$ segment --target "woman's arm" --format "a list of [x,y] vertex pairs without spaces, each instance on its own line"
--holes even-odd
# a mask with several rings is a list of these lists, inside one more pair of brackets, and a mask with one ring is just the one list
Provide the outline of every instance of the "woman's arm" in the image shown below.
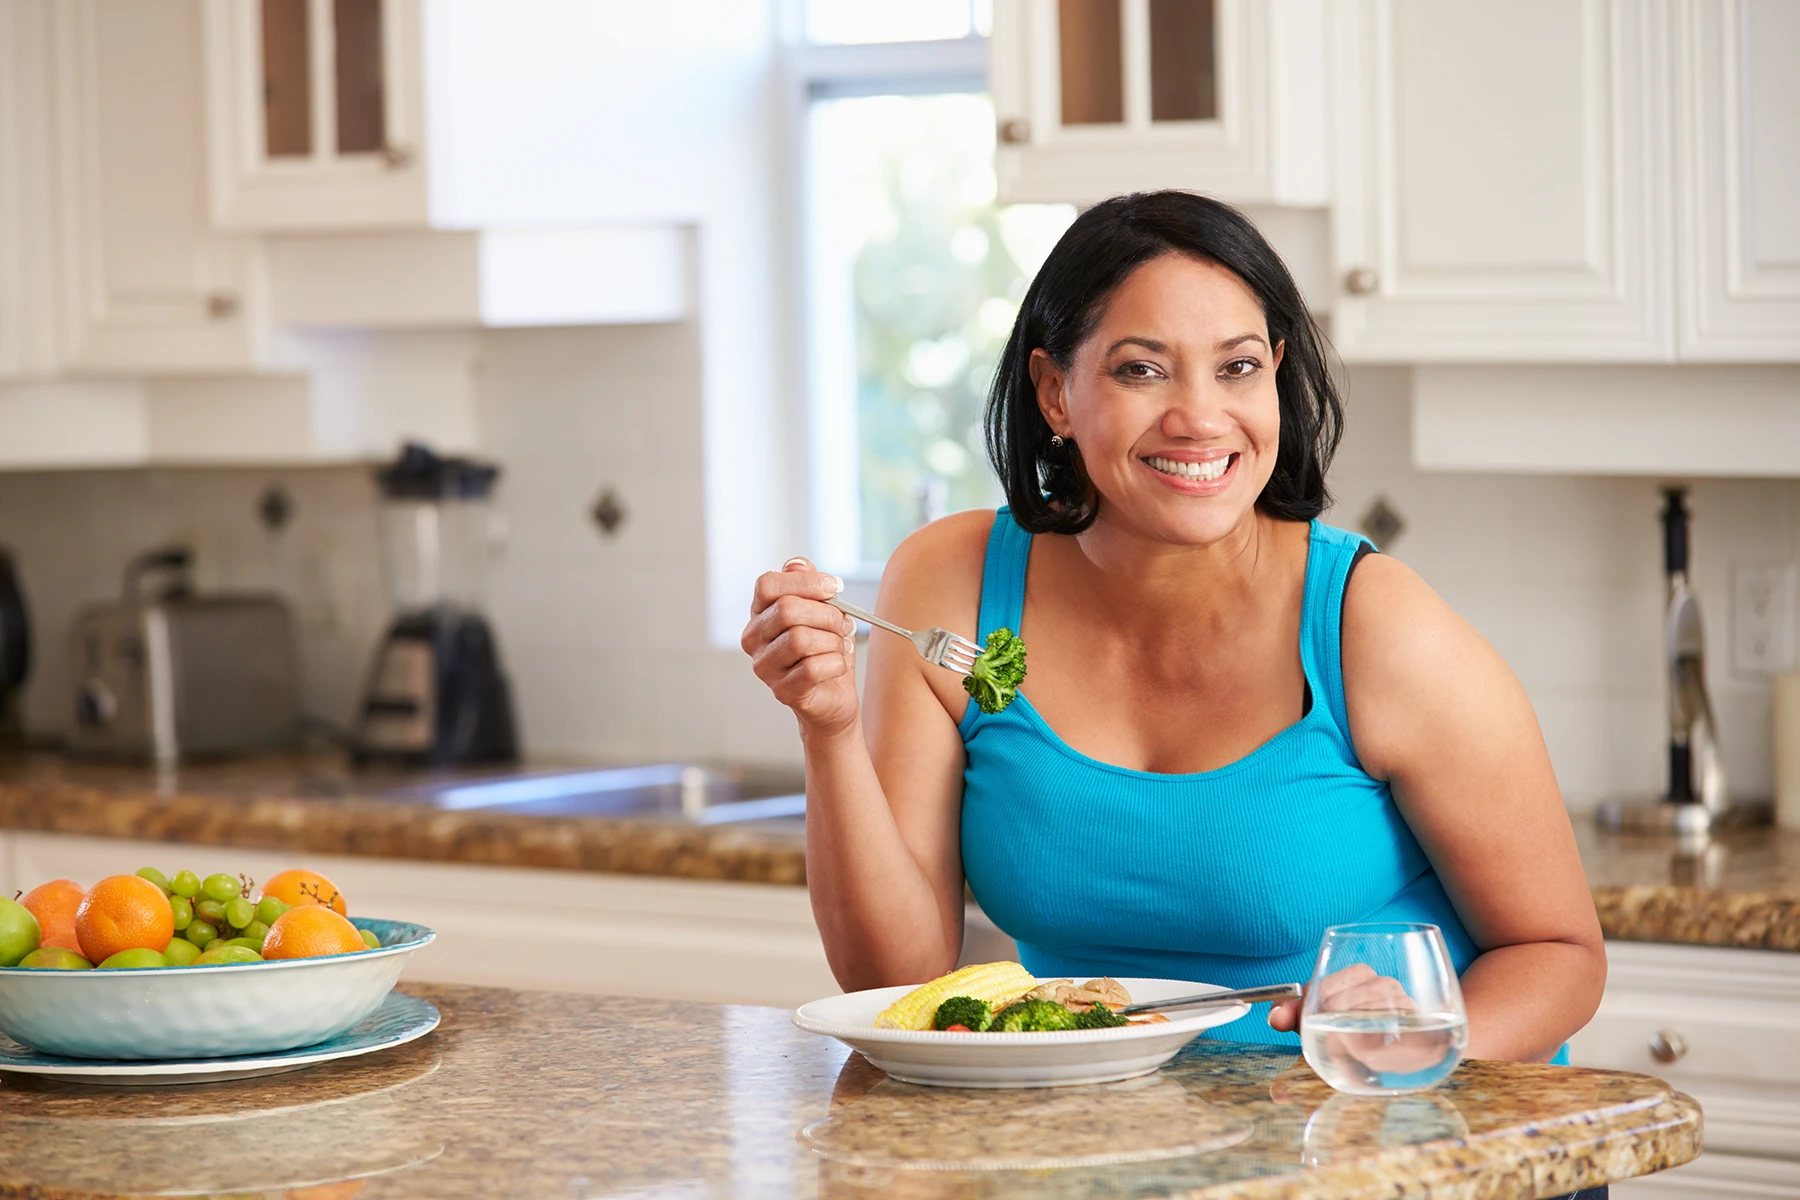
[[1407,566],[1385,555],[1370,555],[1359,564],[1346,591],[1342,623],[1343,674],[1354,745],[1366,771],[1390,782],[1397,805],[1432,863],[1473,941],[1484,951],[1461,977],[1470,1023],[1470,1057],[1543,1061],[1590,1019],[1599,1003],[1607,971],[1602,936],[1566,812],[1534,713],[1520,685],[1499,655]]
[[[759,675],[798,718],[808,771],[807,870],[812,905],[834,975],[847,990],[923,981],[952,970],[961,948],[963,915],[959,820],[964,756],[957,723],[961,683],[952,673],[925,664],[906,641],[879,631],[872,637],[862,706],[855,701],[853,647],[842,635],[842,614],[822,602],[831,592],[828,580],[803,563],[759,578],[754,614],[743,640]],[[881,615],[909,629],[935,625],[973,629],[979,602],[980,569],[991,513],[950,517],[914,534],[895,552],[885,571],[877,609]],[[816,638],[808,628],[830,631]]]

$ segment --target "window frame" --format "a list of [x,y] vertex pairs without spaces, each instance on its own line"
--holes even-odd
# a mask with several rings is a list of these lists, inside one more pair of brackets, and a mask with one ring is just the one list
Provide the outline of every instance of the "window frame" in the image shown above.
[[794,376],[803,382],[804,405],[803,460],[807,466],[800,505],[815,563],[846,578],[846,599],[872,607],[880,574],[880,565],[849,559],[840,548],[859,539],[860,487],[852,486],[846,506],[842,483],[847,462],[852,485],[859,452],[853,402],[847,415],[825,381],[833,355],[841,355],[846,320],[853,326],[854,315],[820,316],[827,301],[820,286],[822,267],[815,254],[814,231],[820,227],[812,193],[813,161],[808,125],[813,101],[882,95],[989,94],[988,36],[973,34],[962,38],[906,42],[830,44],[794,40],[787,48],[784,64],[792,164],[791,193],[796,199],[792,267],[798,286]]

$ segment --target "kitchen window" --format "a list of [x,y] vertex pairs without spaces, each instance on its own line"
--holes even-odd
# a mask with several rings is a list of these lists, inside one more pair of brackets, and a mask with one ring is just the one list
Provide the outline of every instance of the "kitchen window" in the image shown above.
[[988,5],[973,0],[916,0],[906,5],[879,5],[860,0],[810,0],[794,56],[803,179],[812,531],[819,565],[848,577],[874,578],[896,545],[918,526],[948,512],[1002,502],[982,444],[981,418],[992,373],[1029,280],[1075,214],[1071,205],[996,205],[993,159],[995,121],[985,82]]

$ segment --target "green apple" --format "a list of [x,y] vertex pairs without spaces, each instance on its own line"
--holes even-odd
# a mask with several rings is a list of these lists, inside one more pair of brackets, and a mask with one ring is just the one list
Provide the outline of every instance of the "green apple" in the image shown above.
[[102,969],[137,969],[165,967],[169,964],[162,954],[154,950],[145,948],[135,948],[121,951],[107,958],[98,965]]
[[22,967],[41,969],[83,970],[92,969],[93,965],[89,960],[74,951],[59,947],[42,947],[24,956],[18,965]]
[[12,967],[28,954],[38,949],[41,941],[41,931],[37,920],[31,912],[11,898],[0,897],[0,967]]
[[209,948],[195,960],[194,965],[225,965],[263,961],[258,953],[244,946],[220,944]]

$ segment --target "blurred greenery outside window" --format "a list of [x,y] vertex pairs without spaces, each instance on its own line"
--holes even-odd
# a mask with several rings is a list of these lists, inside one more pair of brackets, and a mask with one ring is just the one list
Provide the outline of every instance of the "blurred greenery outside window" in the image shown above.
[[[905,535],[943,513],[1004,502],[986,458],[981,420],[993,372],[1029,280],[1075,213],[1070,205],[997,205],[995,199],[993,108],[983,88],[985,12],[968,0],[934,0],[900,7],[857,0],[810,0],[808,36],[856,49],[833,62],[814,48],[806,109],[808,320],[814,533],[820,564],[841,574],[873,576]],[[868,52],[883,32],[910,39]]]

